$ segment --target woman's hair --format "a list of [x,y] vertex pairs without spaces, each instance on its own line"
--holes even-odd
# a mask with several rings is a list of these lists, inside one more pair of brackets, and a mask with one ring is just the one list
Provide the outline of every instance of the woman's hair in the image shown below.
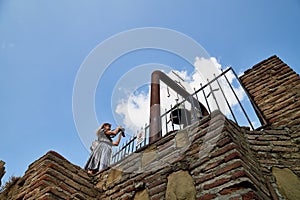
[[111,126],[111,124],[106,122],[107,123],[104,123],[100,126],[99,127],[96,132],[97,137],[98,136],[102,128],[103,130],[104,126],[108,125]]

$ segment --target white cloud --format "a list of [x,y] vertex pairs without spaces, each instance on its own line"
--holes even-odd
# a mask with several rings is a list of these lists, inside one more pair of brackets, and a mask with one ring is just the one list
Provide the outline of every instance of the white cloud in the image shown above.
[[143,126],[148,122],[149,114],[150,97],[149,94],[141,93],[140,93],[136,95],[131,94],[127,100],[122,99],[118,105],[117,104],[115,112],[123,117],[123,122],[127,129],[132,130],[130,131],[135,131]]
[[[123,123],[130,132],[135,132],[149,122],[150,112],[150,94],[143,92],[135,92],[135,94],[128,95],[127,98],[121,100],[117,105],[115,110],[118,115],[122,116]],[[214,78],[214,74],[217,76],[222,73],[221,69],[221,65],[216,58],[212,57],[210,59],[200,58],[196,57],[194,65],[195,69],[190,75],[187,71],[176,71],[176,70],[165,72],[168,76],[176,82],[179,82],[189,93],[193,93],[195,89],[199,89],[201,82],[203,86],[207,83],[207,79],[211,80]],[[180,102],[183,98],[178,97],[175,91],[174,91],[161,82],[161,114],[176,104],[176,98]],[[230,114],[225,100],[217,83],[215,82],[211,84],[211,85],[218,104],[221,110],[224,114]],[[225,78],[221,78],[219,81],[229,103],[232,106],[237,104],[236,98],[232,92]],[[212,94],[209,94],[208,100],[211,110],[214,110],[218,107],[214,99]],[[242,88],[240,87],[234,89],[237,96],[242,100],[245,95]],[[229,82],[233,83],[235,77],[233,73],[229,72],[226,76]],[[201,103],[207,107],[202,92],[198,96]],[[207,86],[204,91],[207,97],[210,92],[210,87]],[[191,107],[187,105],[187,109]]]

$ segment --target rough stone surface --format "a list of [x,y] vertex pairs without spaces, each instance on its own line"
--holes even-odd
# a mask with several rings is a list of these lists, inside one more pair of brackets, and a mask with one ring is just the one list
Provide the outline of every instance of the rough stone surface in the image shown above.
[[196,194],[196,189],[194,185],[194,181],[190,174],[186,171],[179,170],[181,171],[175,172],[173,173],[168,176],[168,181],[166,193],[166,200],[195,200]]
[[290,128],[298,123],[299,126],[300,112],[300,79],[299,75],[280,59],[276,56],[273,56],[257,64],[252,68],[246,71],[240,78],[243,84],[259,109],[264,119],[268,124],[278,128],[283,127]]
[[[180,190],[182,183],[173,180],[188,178],[184,186],[190,184],[190,188],[195,188],[194,199],[236,199],[241,200],[249,199],[268,200],[286,199],[290,198],[289,194],[296,194],[292,191],[299,182],[300,170],[300,77],[276,56],[273,56],[248,69],[240,79],[261,114],[261,120],[267,123],[261,130],[251,130],[245,127],[240,127],[230,120],[226,119],[222,113],[215,111],[208,116],[180,131],[169,133],[157,141],[93,176],[89,176],[86,172],[79,167],[72,164],[55,152],[51,151],[30,165],[24,176],[15,180],[5,192],[0,194],[0,199],[95,199],[112,200],[147,199],[154,200],[170,198],[175,199],[185,198],[180,195],[186,192]],[[283,173],[293,179],[293,184],[288,185],[282,178],[282,171],[278,168],[291,170]],[[185,172],[186,176],[182,177]]]
[[[184,195],[188,185],[188,193],[192,195],[196,199],[208,199],[212,197],[227,199],[232,196],[240,198],[271,199],[271,195],[267,186],[268,182],[264,176],[258,161],[252,151],[247,139],[244,134],[245,129],[241,128],[231,121],[225,118],[223,114],[219,112],[213,112],[213,113],[197,123],[188,127],[184,130],[171,133],[155,143],[151,144],[146,151],[130,155],[124,160],[116,164],[96,175],[94,180],[100,192],[100,199],[133,199],[137,193],[136,191],[147,190],[151,200],[158,199],[173,199],[175,194],[177,199],[191,198]],[[122,176],[113,181],[113,185],[109,179],[111,172],[116,169],[122,170]],[[178,138],[181,142],[183,138],[187,138],[191,143],[185,146],[183,141],[179,147],[175,145]],[[150,154],[148,158],[144,158],[146,154]],[[195,192],[190,191],[191,188],[195,188]]]
[[185,147],[190,145],[190,143],[187,132],[183,131],[182,131],[178,133],[177,133],[175,137],[176,143],[176,147]]
[[97,199],[98,193],[94,186],[91,182],[90,178],[84,170],[79,167],[72,164],[60,155],[53,151],[49,151],[48,153],[30,165],[24,176],[16,180],[8,189],[10,191],[4,191],[6,192],[0,195],[0,199],[17,199],[19,200],[36,199]]
[[142,166],[144,167],[146,166],[154,160],[156,159],[157,153],[156,155],[156,150],[152,149],[146,149],[142,154]]
[[107,183],[107,184],[111,184],[116,181],[120,179],[122,176],[122,171],[121,171],[117,169],[112,169],[109,174],[108,176]]
[[279,197],[280,196],[280,192],[271,171],[272,167],[288,168],[300,178],[300,92],[300,79],[299,75],[280,59],[276,56],[273,56],[257,64],[252,68],[246,71],[243,76],[240,77],[241,81],[256,105],[263,118],[262,120],[267,123],[263,131],[245,131],[245,134],[249,142],[255,156],[259,161],[263,171],[267,178],[271,183],[270,188],[274,188]]
[[4,168],[5,162],[4,161],[0,160],[0,187],[1,185],[1,180],[5,173],[5,166]]
[[134,199],[135,200],[150,200],[149,195],[146,189],[142,190],[144,191],[140,191],[135,194]]
[[273,167],[272,170],[272,172],[276,179],[276,182],[278,186],[280,193],[288,200],[299,200],[300,198],[300,181],[299,177],[295,174],[289,169],[288,168],[280,169],[282,168]]

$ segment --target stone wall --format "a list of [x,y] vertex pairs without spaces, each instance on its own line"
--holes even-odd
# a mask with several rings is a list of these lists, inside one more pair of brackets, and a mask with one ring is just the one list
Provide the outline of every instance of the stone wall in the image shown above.
[[[197,199],[227,198],[246,199],[299,199],[300,185],[299,177],[300,171],[299,137],[300,123],[300,77],[276,56],[272,56],[246,71],[240,79],[246,89],[258,108],[267,124],[262,130],[258,131],[239,127],[229,120],[222,120],[212,117],[182,131],[168,135],[142,152],[129,157],[124,161],[103,172],[97,176],[96,183],[101,192],[101,198],[129,199],[135,197],[139,190],[150,199],[159,199],[168,198],[169,191],[168,186],[177,188],[181,179],[177,179],[176,184],[168,182],[175,179],[168,178],[179,172],[188,173],[193,179]],[[287,181],[282,174],[290,178],[291,182]],[[250,192],[243,194],[243,190]]]
[[[279,169],[288,169],[295,174],[296,179],[300,177],[300,97],[300,77],[286,64],[276,56],[273,56],[255,65],[252,69],[247,70],[244,75],[240,78],[244,86],[252,98],[268,124],[263,131],[246,131],[245,134],[247,137],[253,152],[261,164],[264,174],[267,175],[271,182],[273,187],[276,188],[277,194],[281,196],[278,190],[278,184],[274,170],[278,172]],[[298,192],[300,192],[300,185],[296,186],[295,184],[285,183],[293,188],[299,187]],[[297,194],[297,191],[292,192]],[[285,193],[283,190],[281,193]],[[286,196],[281,198],[287,198]]]
[[262,114],[262,118],[268,123],[263,129],[251,131],[248,127],[240,127],[230,120],[226,119],[222,113],[215,111],[198,122],[180,131],[170,133],[152,144],[127,157],[123,160],[98,173],[94,176],[90,176],[81,168],[72,164],[56,152],[51,151],[30,165],[24,176],[14,181],[7,190],[0,194],[0,199],[97,199],[130,200],[184,199],[199,200],[220,199],[241,200],[260,199],[264,200],[273,199],[300,199],[300,157],[299,153],[300,135],[300,94],[299,90],[300,84],[299,76],[276,56],[272,57],[256,65],[241,77],[241,81]]
[[197,123],[183,130],[169,134],[137,153],[132,154],[120,162],[100,172],[94,176],[90,176],[79,167],[72,164],[55,152],[51,151],[30,165],[24,176],[14,182],[12,186],[4,193],[0,194],[0,199],[102,199],[132,199],[136,200],[177,199],[233,199],[272,199],[272,193],[269,189],[267,180],[263,174],[259,163],[252,151],[244,134],[246,129],[240,127],[231,121],[225,118],[223,114],[218,112],[214,112]]
[[[259,164],[251,150],[247,140],[244,136],[245,129],[239,127],[234,123],[226,119],[220,112],[214,112],[211,116],[205,118],[200,122],[179,132],[171,133],[145,149],[145,150],[127,157],[125,160],[98,174],[94,179],[96,186],[100,191],[100,199],[149,199],[153,200],[160,199],[211,199],[215,198],[224,199],[272,199],[272,195],[267,187],[268,183],[263,174]],[[141,193],[144,194],[143,198],[139,198]]]
[[98,192],[90,182],[90,178],[84,170],[79,167],[72,164],[60,155],[53,151],[49,151],[48,153],[30,165],[24,176],[15,180],[7,189],[7,190],[0,194],[0,199],[6,200],[21,200],[25,199],[32,200],[41,199],[45,200],[56,199],[97,199]]

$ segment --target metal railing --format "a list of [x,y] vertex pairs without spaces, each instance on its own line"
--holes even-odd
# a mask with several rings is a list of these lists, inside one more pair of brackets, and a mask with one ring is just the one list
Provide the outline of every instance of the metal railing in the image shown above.
[[[248,126],[252,130],[259,129],[266,124],[264,119],[251,98],[249,96],[247,92],[243,87],[237,75],[232,68],[228,68],[216,77],[216,74],[212,80],[208,80],[205,85],[200,84],[200,88],[196,90],[194,87],[194,92],[188,97],[180,101],[178,99],[174,105],[170,105],[170,109],[165,109],[163,114],[160,116],[162,127],[162,136],[172,132],[183,129],[197,121],[201,120],[204,117],[199,106],[192,105],[194,101],[192,101],[188,98],[196,99],[201,105],[204,105],[209,113],[215,110],[220,110],[225,116],[241,126]],[[121,160],[131,154],[138,151],[149,144],[150,125],[146,125],[140,132],[144,132],[143,137],[139,137],[135,136],[131,138],[118,149],[113,152],[111,162],[115,163]]]
[[138,141],[137,136],[134,136],[129,139],[126,143],[123,143],[123,145],[115,151],[114,151],[112,156],[111,163],[113,163],[117,162],[121,160],[127,156],[135,152],[141,148],[149,144],[149,139],[148,141],[149,135],[149,125],[146,125],[144,128],[145,133],[145,137],[143,137],[141,142],[137,143]]

